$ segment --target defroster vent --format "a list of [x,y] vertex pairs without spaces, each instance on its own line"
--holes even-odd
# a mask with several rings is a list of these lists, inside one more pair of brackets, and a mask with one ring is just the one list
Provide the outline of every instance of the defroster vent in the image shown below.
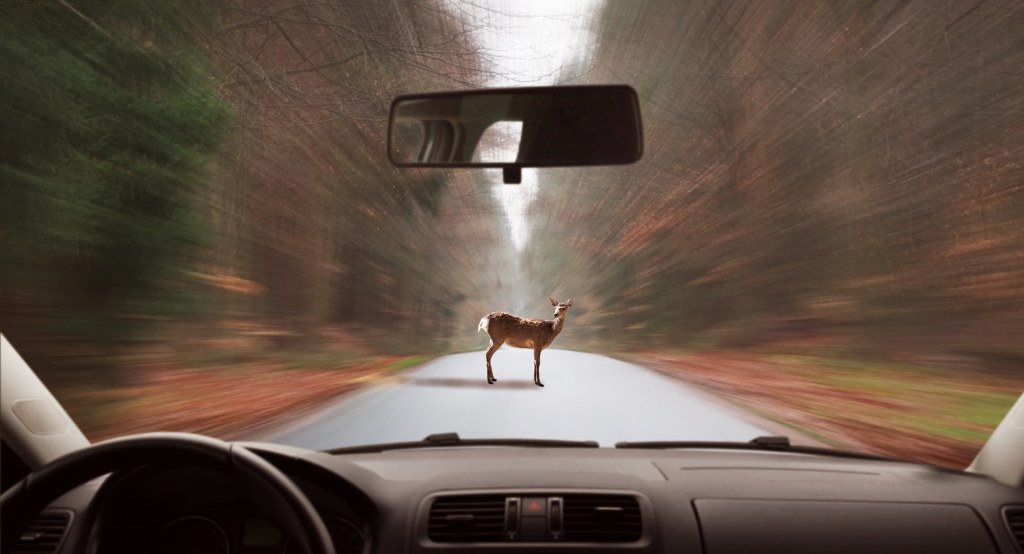
[[442,543],[493,542],[501,541],[505,523],[505,510],[506,500],[504,495],[465,495],[438,497],[433,503],[430,509],[428,521],[428,535],[431,540]]

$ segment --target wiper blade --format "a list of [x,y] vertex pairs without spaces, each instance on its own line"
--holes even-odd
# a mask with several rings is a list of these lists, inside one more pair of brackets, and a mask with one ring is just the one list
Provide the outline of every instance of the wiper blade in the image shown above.
[[429,435],[421,441],[387,443],[338,448],[325,451],[331,454],[345,454],[375,452],[380,452],[390,450],[462,446],[502,446],[548,448],[598,448],[599,444],[595,441],[577,441],[567,440],[500,438],[492,439],[461,439],[457,433],[442,433]]
[[688,441],[616,442],[616,448],[631,449],[714,449],[776,451],[837,457],[885,461],[895,461],[890,458],[870,454],[819,447],[792,445],[788,437],[782,436],[761,436],[746,442]]

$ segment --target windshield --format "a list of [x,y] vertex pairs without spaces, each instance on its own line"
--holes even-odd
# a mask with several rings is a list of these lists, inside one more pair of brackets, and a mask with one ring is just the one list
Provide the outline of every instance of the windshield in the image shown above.
[[[1024,6],[1006,2],[502,2],[94,1],[8,3],[0,26],[2,169],[2,331],[93,441],[141,431],[173,430],[326,449],[457,432],[461,437],[625,441],[746,441],[764,435],[788,435],[794,441],[964,468],[1024,387]],[[627,166],[523,169],[521,184],[506,184],[497,169],[400,169],[389,164],[386,147],[388,108],[400,94],[479,88],[624,83],[638,92],[644,127],[644,158]],[[522,127],[508,121],[485,131],[480,160],[499,159]]]

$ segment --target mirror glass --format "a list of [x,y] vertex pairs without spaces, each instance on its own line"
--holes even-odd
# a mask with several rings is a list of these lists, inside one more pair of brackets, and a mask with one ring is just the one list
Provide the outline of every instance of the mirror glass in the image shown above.
[[627,164],[638,160],[642,154],[642,130],[637,94],[631,87],[617,85],[479,90],[400,96],[392,104],[389,128],[388,149],[391,162],[400,166],[421,166],[496,167],[512,165],[526,167]]

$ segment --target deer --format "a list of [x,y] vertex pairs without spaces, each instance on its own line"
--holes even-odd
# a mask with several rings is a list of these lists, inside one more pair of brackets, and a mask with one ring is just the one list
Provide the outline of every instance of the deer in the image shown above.
[[551,305],[555,307],[554,320],[541,320],[525,319],[503,312],[492,312],[481,319],[478,326],[478,331],[485,331],[491,340],[486,355],[487,383],[492,384],[497,381],[493,374],[491,360],[494,353],[505,343],[517,348],[531,348],[534,352],[534,384],[540,387],[545,387],[540,378],[540,355],[542,350],[548,347],[563,329],[568,309],[573,305],[572,297],[566,303],[560,303],[553,298],[549,298]]

